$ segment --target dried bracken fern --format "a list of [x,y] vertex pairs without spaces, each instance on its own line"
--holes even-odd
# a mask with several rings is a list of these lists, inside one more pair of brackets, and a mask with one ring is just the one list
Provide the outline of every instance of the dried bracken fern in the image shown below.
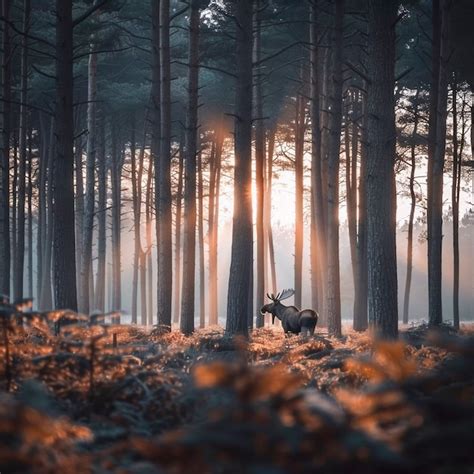
[[[285,337],[281,331],[264,328],[253,331],[249,341],[228,338],[220,328],[210,328],[186,337],[179,333],[118,325],[94,324],[106,318],[97,318],[91,323],[70,312],[32,314],[9,308],[7,337],[9,356],[0,370],[0,383],[3,389],[9,383],[10,393],[2,396],[0,407],[0,471],[29,473],[78,472],[203,472],[364,472],[443,472],[443,465],[453,466],[452,473],[471,469],[474,413],[473,337],[468,333],[460,337],[447,331],[432,335],[425,326],[403,333],[406,343],[374,343],[368,335],[348,331],[344,339],[325,338],[320,334],[313,338]],[[6,356],[6,338],[0,344],[0,356]]]

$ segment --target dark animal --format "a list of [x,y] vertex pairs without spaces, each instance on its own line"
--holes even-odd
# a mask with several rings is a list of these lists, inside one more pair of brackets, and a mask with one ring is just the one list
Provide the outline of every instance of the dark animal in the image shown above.
[[273,325],[276,317],[281,321],[285,334],[290,333],[306,335],[307,333],[313,336],[318,319],[318,315],[316,311],[309,309],[300,310],[294,306],[285,306],[280,302],[294,295],[294,290],[290,289],[286,289],[276,295],[270,294],[267,293],[267,296],[272,302],[263,306],[260,310],[261,314],[270,313],[272,314],[272,323]]

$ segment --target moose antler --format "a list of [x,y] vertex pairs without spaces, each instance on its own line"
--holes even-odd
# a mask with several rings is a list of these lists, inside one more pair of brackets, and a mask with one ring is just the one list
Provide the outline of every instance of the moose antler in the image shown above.
[[273,301],[281,301],[286,299],[289,298],[294,295],[295,291],[292,289],[284,289],[284,290],[276,294],[276,297],[272,292],[271,294],[267,293],[266,294],[267,298]]
[[277,301],[279,299],[280,293],[277,293],[276,297],[272,292],[271,294],[267,293],[266,295],[269,299],[273,301]]
[[281,301],[289,298],[295,294],[295,290],[293,289],[284,289],[283,291],[278,294],[278,300],[280,300]]

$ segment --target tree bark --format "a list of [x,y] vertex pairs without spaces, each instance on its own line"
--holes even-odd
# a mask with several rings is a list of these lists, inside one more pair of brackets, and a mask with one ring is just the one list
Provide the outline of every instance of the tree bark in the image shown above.
[[362,122],[360,144],[360,163],[358,201],[357,251],[357,266],[358,274],[357,279],[358,283],[354,303],[354,315],[353,328],[357,331],[363,331],[367,329],[368,325],[367,300],[368,284],[367,240],[367,194],[366,190],[367,182],[367,160],[368,138],[368,124],[367,95],[362,97]]
[[[120,311],[122,302],[121,289],[121,173],[123,160],[122,153],[118,146],[118,137],[117,124],[112,122],[111,125],[112,128],[111,133],[112,140],[111,153],[111,183],[112,205],[112,306],[111,311]],[[114,322],[120,323],[119,317]]]
[[398,330],[397,275],[396,248],[396,197],[394,168],[396,140],[394,101],[395,33],[397,10],[397,2],[393,0],[382,2],[375,0],[369,0],[369,46],[368,67],[370,78],[368,97],[367,207],[368,295],[369,321],[377,336],[385,338],[397,338]]
[[142,251],[140,255],[139,265],[140,273],[140,303],[141,321],[142,325],[148,325],[148,319],[147,286],[147,256],[146,252]]
[[[192,0],[190,6],[189,31],[188,70],[188,98],[186,117],[185,150],[184,226],[183,245],[183,276],[180,329],[186,336],[194,332],[195,300],[196,236],[196,167],[198,115],[199,81],[199,35],[200,15],[199,4],[198,0]],[[199,220],[200,254],[204,247],[203,243],[201,249],[201,239],[203,223],[202,208],[202,166],[200,161],[199,203],[200,211]],[[204,310],[200,315],[201,327],[204,327]],[[199,284],[203,285],[203,275]],[[201,299],[205,296],[201,290]],[[202,261],[204,256],[200,256]]]
[[144,125],[143,141],[139,156],[136,184],[135,230],[135,250],[137,257],[136,264],[138,268],[140,283],[140,302],[141,324],[145,326],[148,322],[147,315],[146,286],[146,252],[143,252],[141,234],[141,220],[142,198],[143,193],[142,190],[145,152],[147,136],[146,124],[147,116],[146,114]]
[[340,272],[339,267],[339,161],[341,134],[342,110],[342,52],[344,4],[343,0],[336,0],[335,8],[334,50],[332,60],[332,87],[330,100],[331,106],[329,121],[328,173],[327,200],[328,204],[327,225],[327,307],[328,329],[330,335],[341,336]]
[[326,232],[324,222],[323,189],[321,143],[321,122],[320,118],[321,110],[320,95],[321,91],[320,82],[320,67],[318,39],[318,2],[310,3],[310,55],[311,77],[310,100],[311,132],[312,141],[311,154],[311,267],[311,285],[312,307],[321,310],[324,297],[323,296],[325,279],[323,277],[325,270],[325,255],[324,236]]
[[209,325],[218,325],[218,227],[220,182],[222,153],[224,137],[223,124],[220,123],[214,132],[215,136],[213,142],[213,153],[211,153],[211,170],[209,194],[209,288]]
[[0,294],[10,297],[10,283],[11,259],[10,236],[10,182],[9,178],[10,160],[10,132],[11,110],[10,99],[11,101],[11,50],[10,29],[8,23],[10,16],[10,0],[2,0],[2,16],[6,19],[3,23],[2,46],[0,53],[2,70],[1,75],[1,92],[4,100],[0,104],[0,141],[0,244]]
[[147,299],[147,303],[148,325],[153,325],[154,304],[153,297],[153,270],[152,247],[153,242],[152,235],[152,206],[153,184],[154,164],[156,157],[154,156],[150,156],[147,173],[146,197],[145,208],[146,230],[146,253]]
[[199,316],[201,328],[205,327],[205,310],[206,306],[205,295],[205,266],[204,243],[204,189],[203,180],[202,157],[201,151],[198,156],[198,160],[197,164],[198,168],[198,217],[199,215],[198,225],[199,261],[199,284],[200,294],[199,298],[200,306]]
[[24,0],[23,7],[23,30],[25,34],[22,38],[21,71],[20,100],[19,151],[18,187],[17,214],[16,251],[16,258],[14,262],[14,300],[21,300],[23,297],[24,282],[25,238],[25,215],[26,193],[26,179],[28,144],[27,145],[28,129],[28,109],[27,105],[28,99],[28,35],[30,27],[31,4],[30,0]]
[[235,109],[235,158],[234,181],[234,204],[231,259],[227,307],[227,319],[226,330],[231,334],[237,334],[248,335],[248,310],[253,298],[249,285],[249,276],[253,268],[252,188],[252,45],[252,0],[240,0],[236,6],[236,17],[238,25],[236,32],[236,52],[237,74]]
[[40,113],[39,118],[40,127],[39,134],[40,145],[39,148],[38,181],[38,207],[37,230],[37,244],[36,248],[37,262],[37,277],[36,281],[37,285],[36,291],[37,295],[36,302],[39,309],[39,301],[40,297],[43,272],[43,249],[45,241],[46,221],[46,179],[48,159],[48,154],[51,144],[48,139],[48,129],[45,123],[45,119],[44,114]]
[[[353,276],[354,294],[360,293],[358,276],[359,274],[358,266],[357,245],[357,208],[358,204],[357,183],[357,172],[358,150],[359,139],[358,135],[357,114],[358,96],[356,92],[349,93],[351,103],[347,105],[351,110],[347,112],[344,134],[345,138],[346,172],[346,197],[350,251],[352,272]],[[356,318],[356,298],[354,298],[353,315],[353,322]]]
[[265,199],[266,211],[266,228],[268,243],[268,248],[269,264],[271,279],[271,293],[276,294],[278,290],[276,271],[276,266],[274,246],[272,223],[271,221],[272,215],[272,192],[273,170],[273,160],[275,140],[276,130],[277,126],[276,125],[269,129],[267,161],[267,173],[266,184],[267,186]]
[[132,120],[132,124],[130,144],[131,174],[132,188],[132,201],[133,219],[134,241],[133,269],[132,282],[132,303],[131,310],[132,324],[137,324],[138,296],[139,259],[141,251],[140,238],[140,206],[138,192],[138,188],[141,188],[141,183],[136,180],[138,180],[137,173],[136,140],[136,125],[135,116],[133,115]]
[[[17,221],[18,181],[18,156],[19,150],[18,129],[13,128],[13,152],[12,163],[13,173],[11,185],[11,205],[12,209],[11,216],[11,229],[10,242],[11,248],[13,281],[15,278],[15,264],[17,256]],[[13,290],[13,296],[14,294],[14,281],[12,282]]]
[[[75,224],[76,246],[76,267],[79,271],[82,267],[83,246],[84,212],[84,190],[83,167],[83,141],[81,136],[75,142],[74,156],[75,168]],[[80,282],[80,272],[76,276],[78,304],[82,301],[82,288]],[[77,113],[76,122],[79,122],[78,117],[79,113]]]
[[[295,292],[294,301],[296,307],[301,308],[302,302],[302,275],[303,253],[304,211],[303,207],[304,195],[304,138],[306,126],[305,120],[306,110],[306,100],[303,96],[303,91],[297,95],[296,104],[295,131],[295,246],[294,269],[294,286]],[[300,77],[303,82],[303,67]]]
[[28,231],[27,235],[28,249],[28,274],[27,278],[28,286],[28,295],[30,298],[34,298],[33,281],[33,275],[34,271],[33,264],[33,175],[33,165],[32,134],[33,132],[30,126],[28,137],[28,163],[27,202],[27,213]]
[[99,142],[97,150],[98,154],[97,158],[98,170],[97,168],[98,178],[98,198],[97,205],[98,209],[97,218],[98,223],[97,238],[97,268],[95,298],[95,308],[101,312],[105,311],[106,268],[107,226],[107,185],[108,177],[105,147],[105,119],[102,113],[99,122]]
[[[161,75],[161,37],[160,24],[161,0],[152,2],[152,84],[151,92],[152,116],[151,156],[148,168],[146,202],[146,244],[147,248],[146,252],[147,256],[147,301],[148,323],[153,325],[153,293],[152,288],[153,282],[152,241],[152,207],[151,203],[152,181],[151,179],[154,172],[155,202],[155,208],[158,216],[158,200],[159,180],[158,176],[160,168],[159,159],[160,161],[161,127],[161,84],[162,80]],[[156,220],[156,235],[158,239],[159,230],[158,220]]]
[[176,197],[175,235],[175,253],[174,260],[175,268],[174,301],[173,308],[174,312],[173,317],[173,323],[178,325],[180,318],[181,294],[181,263],[182,241],[182,208],[184,173],[184,138],[180,142],[180,146],[178,158],[178,185]]
[[452,209],[453,251],[453,327],[458,330],[460,325],[459,308],[459,271],[460,267],[459,240],[459,201],[461,165],[462,155],[459,151],[458,132],[457,89],[456,81],[454,81],[452,87],[452,127],[453,165],[451,193]]
[[321,126],[321,148],[322,202],[322,214],[323,232],[319,232],[321,243],[322,256],[321,267],[323,270],[322,299],[320,311],[320,325],[324,327],[328,325],[327,301],[328,294],[327,287],[328,250],[328,160],[329,138],[329,109],[331,82],[331,55],[333,39],[333,35],[326,35],[331,46],[324,49],[324,54],[322,63],[321,106],[320,120]]
[[33,179],[32,175],[33,171],[33,158],[32,129],[30,126],[28,133],[27,169],[26,190],[26,209],[27,231],[26,235],[27,249],[27,255],[28,269],[26,281],[27,281],[27,296],[34,299],[33,284],[33,274],[34,270],[33,265]]
[[170,60],[170,0],[160,0],[160,44],[161,76],[161,132],[160,155],[155,171],[157,175],[157,186],[155,190],[157,215],[157,251],[158,255],[157,270],[157,318],[158,324],[171,330],[172,292],[173,273],[172,264],[172,207],[170,174],[171,152],[171,83]]
[[40,292],[39,297],[39,310],[49,310],[53,309],[52,281],[52,249],[54,218],[53,214],[54,210],[54,190],[53,186],[54,174],[54,163],[56,151],[55,132],[55,119],[54,117],[51,118],[49,148],[48,152],[45,156],[47,160],[46,165],[46,180],[47,186],[46,199],[45,232],[44,245],[42,249],[42,258],[43,266]]
[[[256,119],[255,126],[255,175],[256,197],[256,259],[257,263],[256,282],[256,300],[257,304],[256,319],[256,327],[264,327],[264,315],[260,314],[259,307],[264,303],[265,283],[265,274],[264,255],[265,251],[264,242],[264,180],[265,158],[265,128],[263,108],[263,70],[257,67],[254,71],[255,79],[254,77],[255,87],[254,91],[255,97],[255,115]],[[261,0],[256,0],[254,8],[254,22],[255,26],[254,45],[254,60],[257,64],[261,61],[262,51],[261,26]]]
[[54,273],[55,307],[60,308],[66,308],[76,311],[77,307],[75,250],[74,194],[73,178],[74,164],[74,156],[73,152],[74,136],[73,111],[73,39],[72,0],[56,0],[56,123],[56,158],[54,168],[54,230],[53,234],[54,250]]
[[419,110],[419,91],[417,89],[414,100],[414,123],[412,136],[411,153],[411,166],[409,182],[410,198],[411,199],[410,210],[408,225],[407,244],[407,268],[405,284],[403,311],[403,323],[407,325],[409,318],[409,310],[411,286],[413,263],[413,236],[414,218],[416,207],[415,179],[416,161],[416,141],[418,133],[419,117],[418,108]]
[[446,138],[447,94],[447,64],[449,53],[448,48],[449,0],[433,0],[433,44],[432,55],[433,59],[432,72],[432,82],[430,92],[430,107],[428,149],[428,160],[429,164],[428,173],[428,273],[429,322],[431,326],[441,325],[443,319],[442,314],[442,218],[444,161]]
[[83,229],[81,231],[83,235],[80,282],[81,289],[79,293],[81,297],[79,305],[83,313],[89,314],[91,307],[91,302],[94,300],[93,295],[89,295],[89,287],[92,276],[92,249],[95,203],[95,179],[96,157],[96,107],[97,85],[97,55],[95,51],[95,35],[91,35],[90,42],[88,67],[87,122],[87,128],[88,132],[87,139],[86,183]]

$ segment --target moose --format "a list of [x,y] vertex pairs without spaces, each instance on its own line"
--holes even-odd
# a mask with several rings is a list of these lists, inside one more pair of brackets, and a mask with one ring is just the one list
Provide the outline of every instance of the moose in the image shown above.
[[304,335],[309,334],[313,336],[318,319],[318,315],[316,311],[309,309],[300,310],[294,306],[285,306],[280,302],[294,295],[295,291],[292,289],[286,289],[276,295],[267,293],[267,297],[273,302],[263,305],[260,310],[261,314],[270,313],[272,314],[272,323],[273,325],[276,317],[281,321],[285,334],[291,333]]

